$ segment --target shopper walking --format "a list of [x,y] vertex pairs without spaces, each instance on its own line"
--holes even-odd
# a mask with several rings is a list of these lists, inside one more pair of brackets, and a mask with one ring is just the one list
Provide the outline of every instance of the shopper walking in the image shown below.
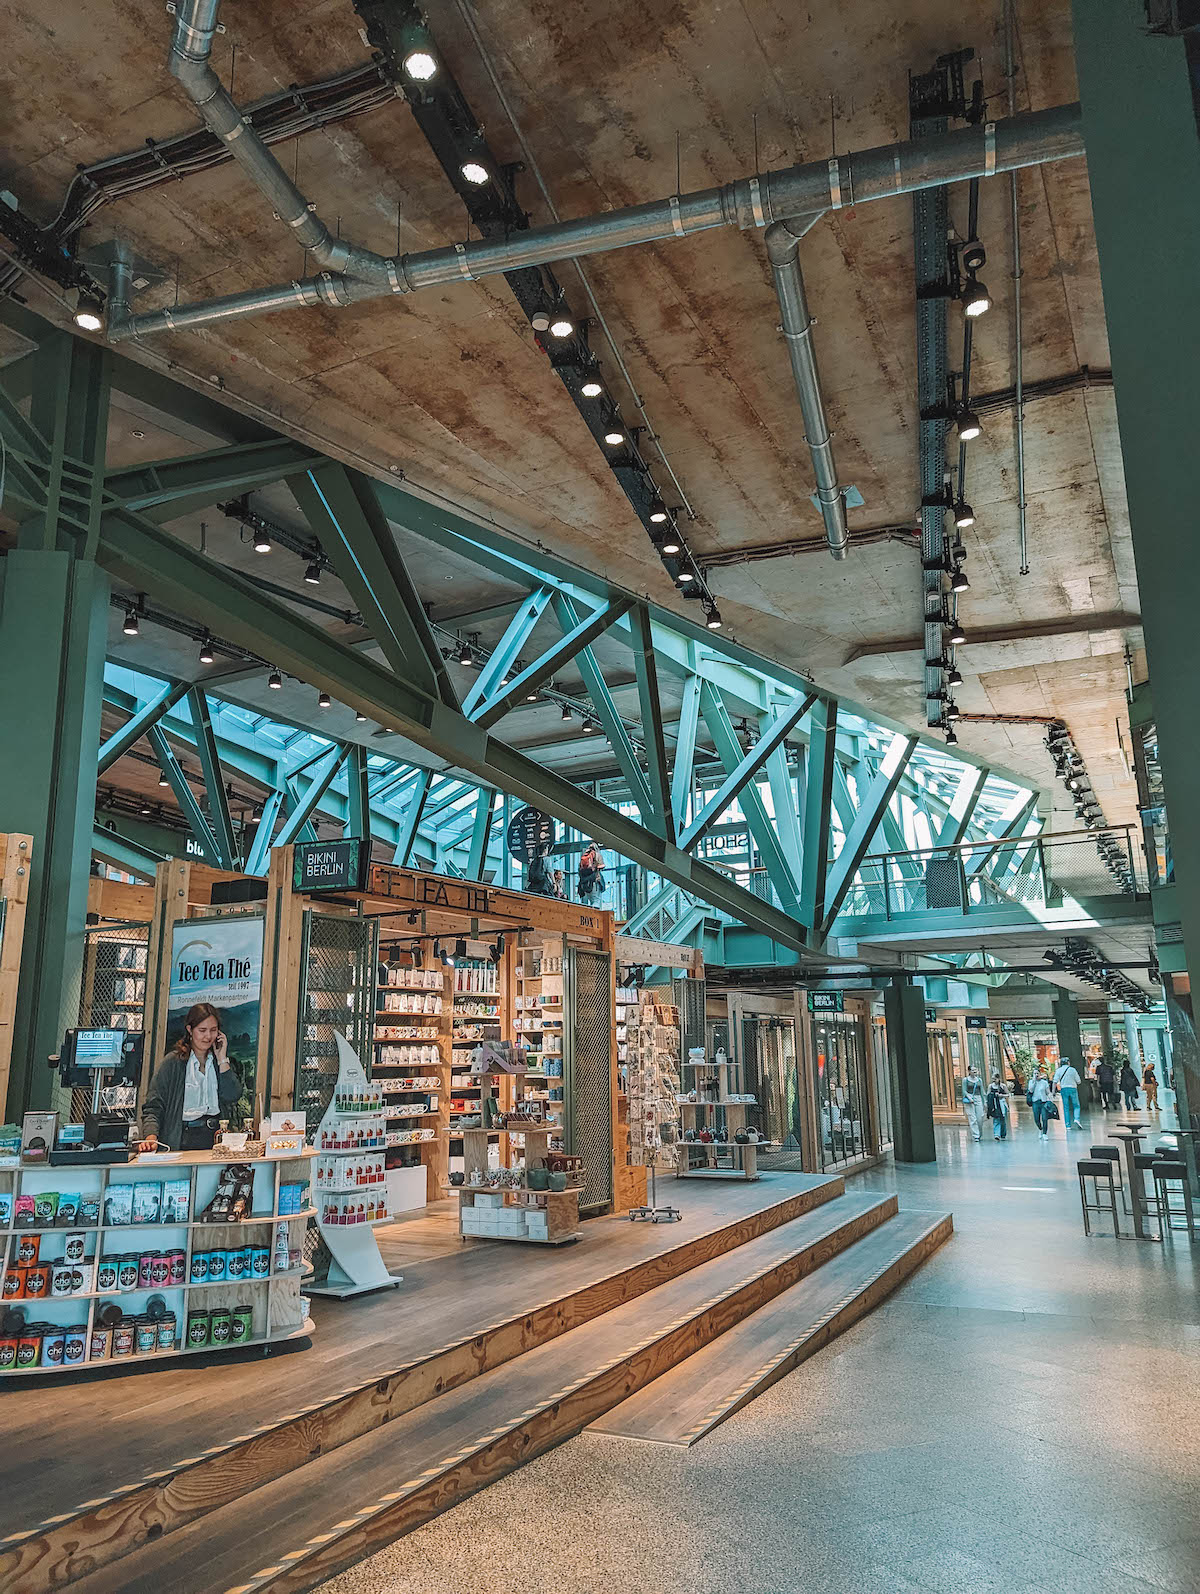
[[1063,1121],[1066,1129],[1082,1129],[1080,1118],[1080,1101],[1079,1097],[1080,1077],[1078,1070],[1068,1061],[1059,1066],[1054,1075],[1054,1088],[1061,1096]]
[[1047,1126],[1051,1116],[1055,1115],[1055,1106],[1051,1082],[1045,1065],[1040,1065],[1027,1093],[1027,1098],[1032,1108],[1035,1123],[1042,1138],[1047,1137]]
[[985,1098],[983,1083],[976,1066],[972,1062],[962,1082],[962,1099],[964,1114],[975,1140],[980,1141]]
[[1106,1056],[1101,1059],[1096,1068],[1096,1078],[1101,1094],[1102,1104],[1106,1109],[1110,1107],[1114,1108],[1118,1105],[1116,1085],[1116,1071],[1111,1060]]
[[1002,1140],[1007,1138],[1008,1117],[1009,1112],[1008,1091],[998,1072],[993,1072],[987,1097],[987,1116],[992,1120],[994,1140]]
[[1158,1111],[1158,1083],[1153,1064],[1148,1061],[1144,1067],[1142,1077],[1143,1087],[1146,1093],[1148,1110]]
[[1120,1090],[1124,1097],[1125,1106],[1127,1111],[1136,1109],[1139,1093],[1138,1078],[1130,1064],[1126,1062],[1122,1067],[1119,1080]]

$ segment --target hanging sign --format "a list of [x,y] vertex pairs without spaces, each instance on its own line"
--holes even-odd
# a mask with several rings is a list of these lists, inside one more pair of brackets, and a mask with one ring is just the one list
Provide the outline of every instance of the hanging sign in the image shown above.
[[968,1016],[965,1020],[965,1025],[967,1029],[976,1030],[986,1030],[987,1024],[987,1018],[980,1016]]
[[807,991],[808,1003],[808,1010],[813,1013],[826,1012],[842,1013],[844,1009],[844,995],[843,991],[825,990],[811,990]]
[[553,817],[527,805],[512,817],[507,830],[506,841],[510,855],[526,865],[538,856],[544,856],[556,843],[556,825]]
[[322,842],[297,844],[294,849],[293,888],[298,892],[307,893],[358,891],[365,888],[369,860],[368,851],[360,837]]

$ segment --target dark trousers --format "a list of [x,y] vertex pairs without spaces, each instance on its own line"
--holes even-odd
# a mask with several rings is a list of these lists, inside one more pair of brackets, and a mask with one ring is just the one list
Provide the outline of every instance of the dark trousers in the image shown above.
[[1136,1105],[1138,1091],[1124,1091],[1124,1098],[1126,1110],[1131,1111],[1135,1109]]
[[1049,1120],[1047,1115],[1050,1104],[1048,1101],[1035,1101],[1032,1105],[1032,1109],[1035,1123],[1039,1131],[1046,1131]]

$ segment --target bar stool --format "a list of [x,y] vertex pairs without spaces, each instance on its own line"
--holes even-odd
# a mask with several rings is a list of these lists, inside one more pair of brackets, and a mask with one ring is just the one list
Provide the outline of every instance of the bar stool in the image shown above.
[[[1085,1236],[1090,1236],[1089,1212],[1108,1213],[1112,1216],[1115,1237],[1120,1237],[1119,1218],[1116,1196],[1116,1185],[1113,1175],[1113,1163],[1107,1159],[1080,1159],[1077,1164]],[[1092,1179],[1094,1201],[1089,1203],[1087,1196],[1087,1179]],[[1107,1201],[1101,1199],[1102,1194],[1101,1187],[1102,1182],[1107,1187]]]
[[[1161,1211],[1158,1204],[1157,1187],[1153,1185],[1154,1170],[1163,1165],[1163,1160],[1150,1152],[1135,1152],[1133,1160],[1135,1169],[1142,1182],[1142,1196],[1146,1220],[1154,1216],[1159,1224],[1159,1233],[1155,1235],[1145,1234],[1139,1237],[1158,1243],[1164,1239]],[[1147,1188],[1146,1173],[1151,1175],[1151,1189]]]
[[[1186,1167],[1182,1161],[1173,1161],[1163,1158],[1156,1158],[1152,1172],[1155,1205],[1161,1233],[1165,1234],[1182,1228],[1186,1229],[1190,1242],[1195,1242],[1196,1236],[1193,1208]],[[1172,1206],[1171,1201],[1171,1191],[1168,1186],[1178,1183],[1183,1197],[1181,1206]],[[1171,1221],[1177,1217],[1182,1217],[1184,1221],[1181,1225]]]
[[1092,1145],[1089,1149],[1089,1155],[1092,1160],[1101,1160],[1110,1162],[1113,1167],[1117,1187],[1121,1195],[1122,1205],[1127,1215],[1133,1215],[1120,1164],[1121,1153],[1117,1147],[1105,1145]]

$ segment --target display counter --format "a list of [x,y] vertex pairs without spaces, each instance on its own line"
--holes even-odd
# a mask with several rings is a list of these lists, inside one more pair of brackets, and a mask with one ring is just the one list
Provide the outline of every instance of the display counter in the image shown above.
[[141,1155],[126,1164],[0,1167],[0,1296],[0,1377],[138,1365],[167,1357],[259,1345],[304,1335],[312,1329],[301,1292],[304,1230],[314,1210],[310,1202],[310,1149],[274,1158],[204,1152]]

